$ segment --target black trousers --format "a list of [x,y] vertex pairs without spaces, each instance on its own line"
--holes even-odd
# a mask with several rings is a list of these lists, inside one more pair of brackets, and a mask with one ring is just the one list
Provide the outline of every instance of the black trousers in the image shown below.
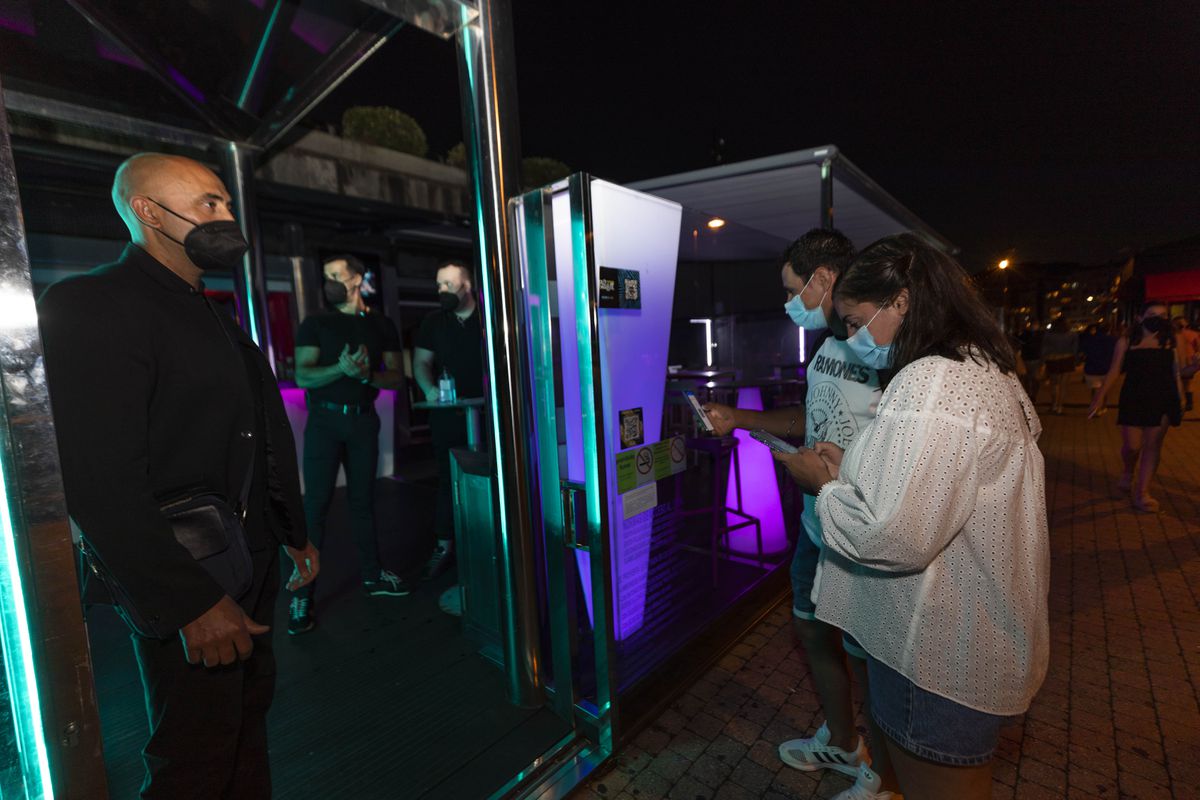
[[[323,545],[328,510],[335,488],[339,467],[345,465],[351,530],[359,552],[363,579],[376,580],[381,568],[374,519],[374,490],[378,456],[378,439],[381,419],[372,411],[366,414],[348,415],[314,406],[310,408],[304,434],[303,472],[305,482],[304,505],[309,539],[318,549]],[[296,594],[303,597],[311,597],[317,585],[315,581]]]
[[[165,641],[132,636],[144,691],[151,733],[143,752],[146,773],[140,797],[157,800],[261,800],[271,797],[271,780],[268,756],[266,715],[272,701],[276,675],[271,633],[253,637],[254,649],[250,658],[237,664],[212,668],[189,664],[179,636]],[[279,586],[278,547],[253,553],[254,579],[250,593],[241,603],[248,615],[261,624],[271,624]]]
[[435,529],[438,540],[454,540],[454,527],[450,449],[458,447],[465,447],[467,442],[466,414],[461,410],[436,410],[431,413],[430,420],[432,440],[438,473],[438,485],[436,503]]

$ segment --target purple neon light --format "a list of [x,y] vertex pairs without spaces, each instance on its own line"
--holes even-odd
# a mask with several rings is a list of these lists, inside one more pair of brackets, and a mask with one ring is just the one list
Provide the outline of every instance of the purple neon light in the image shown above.
[[172,80],[190,97],[198,103],[206,103],[205,95],[181,73],[174,66],[167,66],[167,73]]
[[[734,433],[739,442],[738,451],[742,505],[744,512],[759,519],[762,530],[763,553],[777,553],[786,549],[788,544],[784,524],[774,458],[767,447],[751,438],[748,432],[740,429]],[[753,526],[747,526],[728,533],[728,546],[731,551],[746,554],[757,554],[756,532]],[[760,388],[745,387],[738,390],[737,407],[761,411],[763,407]],[[731,468],[727,490],[726,507],[736,508],[737,494],[736,477]],[[733,525],[742,520],[733,515],[728,515],[728,524]]]
[[122,45],[102,35],[97,32],[94,37],[96,52],[101,58],[136,69],[145,70],[145,65],[141,60]]
[[626,519],[616,485],[616,455],[622,448],[617,420],[622,409],[642,408],[644,443],[650,445],[661,438],[668,351],[678,257],[681,210],[678,205],[601,181],[591,182],[595,266],[621,266],[639,270],[642,305],[640,309],[602,309],[598,314],[604,425],[609,516],[614,638],[622,641],[644,625],[654,511],[644,511]]
[[0,0],[0,27],[31,37],[36,36],[36,27],[33,14],[29,4],[24,0]]

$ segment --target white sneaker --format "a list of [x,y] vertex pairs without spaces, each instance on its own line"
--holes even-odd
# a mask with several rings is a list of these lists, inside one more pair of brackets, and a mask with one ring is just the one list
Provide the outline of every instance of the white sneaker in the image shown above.
[[784,763],[794,768],[804,771],[813,771],[823,769],[832,769],[847,775],[856,775],[860,766],[870,761],[864,741],[859,737],[854,751],[850,752],[829,744],[831,735],[826,723],[822,724],[813,737],[790,740],[779,745],[779,754]]
[[834,796],[831,800],[903,800],[902,795],[889,791],[881,791],[881,778],[865,764],[861,764],[858,768],[856,781],[854,785]]

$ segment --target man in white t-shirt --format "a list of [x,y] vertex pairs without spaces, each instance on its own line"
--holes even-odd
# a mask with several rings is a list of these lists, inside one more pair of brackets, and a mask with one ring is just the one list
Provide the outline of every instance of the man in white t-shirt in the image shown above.
[[[882,391],[879,372],[862,364],[845,343],[845,332],[832,309],[833,284],[854,255],[852,242],[837,230],[813,229],[791,244],[785,252],[780,277],[789,297],[784,309],[795,325],[813,331],[833,329],[806,365],[806,405],[759,411],[710,404],[706,407],[718,434],[725,435],[735,428],[764,430],[785,439],[804,439],[807,448],[822,440],[848,446],[874,417]],[[856,784],[834,800],[891,800],[896,781],[883,747],[873,748],[875,771],[868,768],[867,748],[856,729],[848,656],[865,695],[867,681],[861,648],[838,629],[816,619],[813,597],[823,543],[819,518],[815,510],[815,497],[805,495],[802,522],[805,535],[799,536],[791,567],[794,626],[807,654],[814,686],[827,718],[813,736],[784,742],[779,749],[781,759],[790,766],[806,772],[829,768],[858,778]],[[883,741],[872,732],[872,741]]]

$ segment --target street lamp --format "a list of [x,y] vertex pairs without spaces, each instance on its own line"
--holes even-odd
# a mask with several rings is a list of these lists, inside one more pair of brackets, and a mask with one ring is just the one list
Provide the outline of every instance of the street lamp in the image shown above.
[[1009,259],[1005,258],[998,262],[997,267],[1004,275],[1003,294],[1001,316],[1001,330],[1008,333],[1008,321],[1007,317],[1008,305],[1008,286],[1007,269],[1010,263]]

